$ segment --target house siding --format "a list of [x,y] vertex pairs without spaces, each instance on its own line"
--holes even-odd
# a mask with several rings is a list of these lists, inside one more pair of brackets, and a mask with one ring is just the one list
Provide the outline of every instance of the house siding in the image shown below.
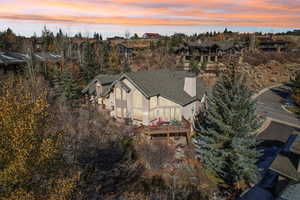
[[[104,101],[107,109],[112,109],[111,115],[117,118],[116,114],[122,112],[124,117],[128,118],[132,119],[133,123],[139,125],[139,124],[148,125],[155,123],[159,120],[165,121],[176,120],[181,121],[183,117],[188,120],[192,120],[195,112],[199,109],[200,101],[196,101],[192,103],[185,106],[182,106],[164,97],[159,96],[155,96],[150,98],[146,98],[141,91],[136,88],[130,81],[126,79],[120,80],[131,90],[128,93],[120,87],[120,84],[116,84],[115,87],[109,95]],[[116,88],[121,89],[122,93],[126,94],[126,99],[116,99]],[[124,116],[124,111],[127,114]],[[122,111],[119,110],[122,109]]]

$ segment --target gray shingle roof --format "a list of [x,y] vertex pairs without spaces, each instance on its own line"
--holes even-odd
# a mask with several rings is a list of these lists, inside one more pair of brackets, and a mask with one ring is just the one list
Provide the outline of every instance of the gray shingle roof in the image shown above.
[[[91,94],[95,92],[95,86],[96,82],[98,82],[102,85],[109,85],[111,84],[121,76],[119,75],[112,75],[104,74],[100,74],[96,76],[82,91],[82,93],[87,93]],[[104,90],[105,93],[109,87],[105,87]]]
[[98,80],[99,83],[103,85],[110,84],[114,81],[120,77],[120,75],[114,75],[104,74],[100,74],[96,76],[95,79]]
[[186,105],[198,99],[202,98],[205,92],[204,83],[199,79],[197,79],[197,93],[196,97],[192,97],[184,91],[184,83],[185,77],[190,76],[196,76],[186,71],[174,71],[163,69],[161,70],[154,70],[138,72],[127,73],[123,75],[120,79],[124,78],[128,78],[136,87],[140,89],[143,94],[147,97],[157,96],[159,95],[181,105]]
[[278,173],[283,176],[295,181],[300,181],[300,174],[298,171],[297,173],[296,159],[290,156],[291,157],[289,157],[282,155],[278,155],[272,163],[270,167],[270,169]]
[[300,198],[300,185],[299,183],[297,184],[293,184],[288,186],[284,189],[280,195],[276,200],[299,200]]
[[154,96],[161,96],[166,98],[174,102],[184,106],[196,100],[200,100],[204,95],[206,90],[203,83],[201,79],[197,79],[196,96],[192,97],[184,91],[184,85],[185,77],[195,76],[195,75],[186,71],[173,71],[165,69],[155,70],[143,71],[137,72],[125,73],[121,75],[105,75],[101,74],[96,77],[89,84],[82,92],[92,94],[95,90],[95,84],[97,80],[103,85],[111,84],[110,88],[105,88],[101,96],[106,96],[116,84],[118,84],[120,80],[122,80],[126,78],[136,87],[148,98]]
[[[30,57],[28,54],[24,54],[15,52],[0,52],[0,63],[9,64],[15,64],[22,63],[26,63]],[[35,53],[34,55],[37,60],[42,61],[50,60],[51,61],[58,61],[62,58],[61,56],[50,53]]]
[[233,48],[242,48],[244,46],[241,42],[231,41],[233,40],[218,41],[214,41],[208,40],[200,43],[198,42],[194,42],[188,43],[188,46],[196,48],[212,48],[214,46],[222,50],[227,50]]
[[12,64],[23,63],[27,62],[25,60],[19,57],[16,57],[14,56],[10,53],[0,53],[0,59],[2,63],[7,64]]

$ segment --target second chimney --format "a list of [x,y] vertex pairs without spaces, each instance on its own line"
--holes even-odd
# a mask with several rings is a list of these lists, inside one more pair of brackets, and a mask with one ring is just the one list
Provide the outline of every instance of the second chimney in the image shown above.
[[195,97],[196,95],[196,81],[197,83],[196,79],[198,78],[194,77],[185,77],[184,84],[184,91],[192,97]]

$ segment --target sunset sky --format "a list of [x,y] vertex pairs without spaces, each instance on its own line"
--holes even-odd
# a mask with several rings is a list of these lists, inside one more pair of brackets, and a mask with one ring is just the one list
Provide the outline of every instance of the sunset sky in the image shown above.
[[91,35],[96,31],[106,36],[118,35],[123,36],[125,31],[141,34],[145,32],[158,32],[162,34],[171,34],[175,32],[193,33],[213,30],[220,31],[227,27],[232,31],[251,32],[255,31],[280,32],[296,28],[300,28],[300,0],[190,0],[87,0],[0,0],[0,31],[10,27],[18,34],[30,36],[35,32],[39,35],[44,25],[55,32],[60,28],[69,34],[73,34],[79,31],[87,35]]

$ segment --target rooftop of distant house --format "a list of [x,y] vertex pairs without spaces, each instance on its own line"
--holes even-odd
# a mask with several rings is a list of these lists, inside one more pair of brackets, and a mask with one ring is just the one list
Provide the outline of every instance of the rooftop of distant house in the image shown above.
[[[15,52],[0,52],[0,64],[13,64],[26,63],[30,56],[27,54]],[[61,59],[61,56],[50,53],[33,53],[34,57],[39,61],[57,61]]]
[[144,37],[160,37],[161,35],[157,33],[144,33]]

